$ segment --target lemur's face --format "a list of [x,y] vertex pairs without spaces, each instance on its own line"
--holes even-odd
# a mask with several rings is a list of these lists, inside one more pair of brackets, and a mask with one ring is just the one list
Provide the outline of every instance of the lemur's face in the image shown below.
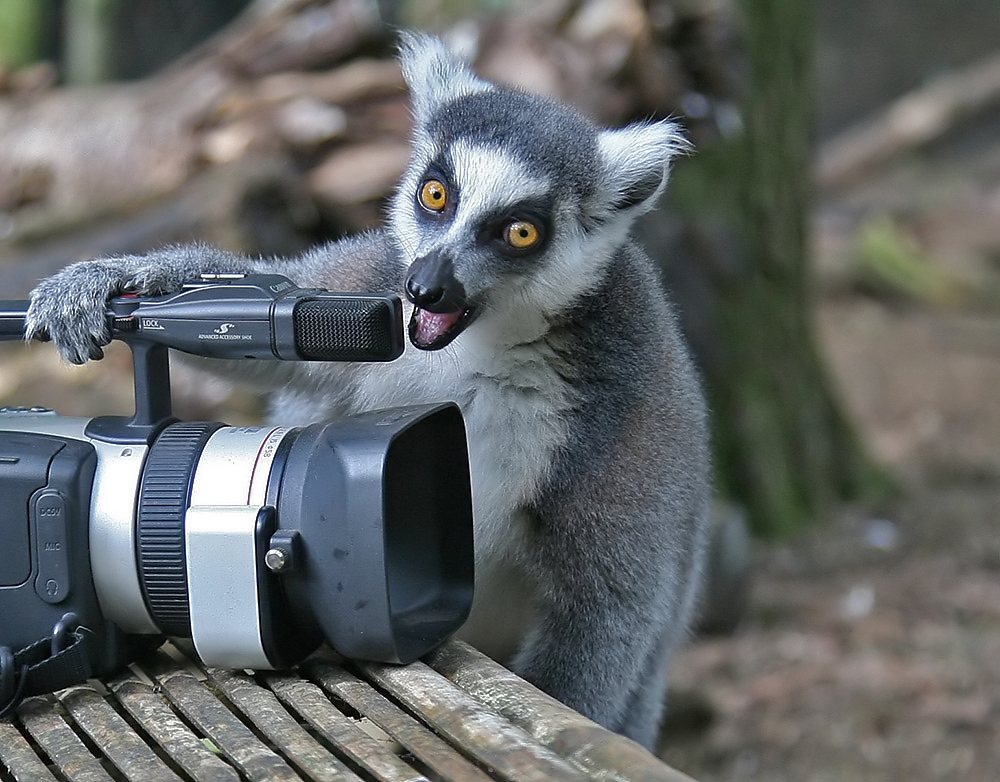
[[406,281],[406,294],[415,306],[409,327],[411,341],[419,348],[433,350],[446,346],[471,324],[483,309],[512,292],[521,278],[538,273],[557,227],[551,187],[544,176],[532,176],[520,162],[499,150],[460,140],[428,162],[410,184],[412,202],[409,215],[416,238]]
[[544,129],[537,114],[542,108],[551,114],[563,114],[562,108],[521,94],[493,91],[462,99],[441,109],[417,141],[411,166],[394,203],[393,228],[409,264],[405,290],[414,307],[409,328],[411,342],[418,348],[434,351],[450,343],[486,310],[498,311],[522,303],[542,312],[553,300],[538,301],[535,289],[543,279],[558,284],[554,258],[567,252],[581,253],[581,203],[590,192],[582,162],[588,157],[596,162],[596,131],[566,110],[575,123],[564,140],[573,144],[575,168],[557,145],[552,133],[567,122],[566,117],[550,117]]

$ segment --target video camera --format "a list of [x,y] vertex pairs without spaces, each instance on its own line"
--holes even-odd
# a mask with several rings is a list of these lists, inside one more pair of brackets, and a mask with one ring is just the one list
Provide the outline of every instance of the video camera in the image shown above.
[[[325,641],[346,657],[409,663],[441,643],[465,621],[471,606],[473,586],[472,512],[467,447],[462,412],[452,403],[381,410],[305,427],[229,426],[219,422],[179,422],[171,413],[168,348],[216,358],[388,362],[403,353],[402,304],[395,296],[303,290],[281,275],[208,275],[178,292],[160,297],[122,296],[108,303],[109,333],[131,347],[134,361],[135,415],[72,419],[38,407],[0,409],[0,530],[6,554],[0,560],[0,714],[10,711],[26,695],[52,691],[91,676],[109,675],[167,636],[190,638],[205,665],[232,668],[277,669],[295,664]],[[0,339],[22,339],[27,301],[0,302]]]

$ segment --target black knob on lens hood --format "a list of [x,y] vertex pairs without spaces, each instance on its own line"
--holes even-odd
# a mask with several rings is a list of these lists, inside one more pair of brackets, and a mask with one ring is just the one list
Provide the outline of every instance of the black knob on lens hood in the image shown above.
[[432,650],[460,627],[471,609],[474,570],[471,492],[465,426],[458,407],[450,403],[377,411],[303,429],[292,445],[282,472],[277,515],[282,529],[294,528],[300,533],[303,563],[283,578],[290,612],[319,627],[327,641],[345,657],[407,663]]

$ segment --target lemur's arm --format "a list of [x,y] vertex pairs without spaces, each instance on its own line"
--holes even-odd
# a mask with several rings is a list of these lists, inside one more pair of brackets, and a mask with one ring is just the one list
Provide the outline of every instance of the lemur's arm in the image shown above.
[[[667,663],[673,651],[684,640],[693,605],[703,539],[699,529],[704,505],[681,495],[688,489],[683,480],[658,496],[638,496],[627,491],[629,471],[643,469],[624,447],[619,465],[591,472],[586,481],[575,481],[565,490],[542,496],[536,512],[533,573],[538,584],[537,623],[512,664],[516,672],[562,702],[602,724],[651,746],[661,713]],[[695,458],[691,470],[702,469]]]
[[126,291],[147,295],[155,295],[174,291],[205,273],[274,272],[284,274],[301,287],[321,287],[339,291],[396,291],[396,285],[375,269],[386,268],[385,257],[393,251],[382,233],[371,233],[314,249],[297,258],[252,259],[205,245],[173,246],[144,255],[131,255],[77,262],[41,282],[31,293],[31,302],[26,319],[26,338],[50,338],[65,359],[77,365],[103,357],[102,347],[110,341],[105,315],[107,300]]
[[26,318],[26,338],[50,339],[63,357],[76,365],[104,357],[102,347],[110,342],[111,337],[107,327],[106,310],[108,299],[126,292],[154,295],[178,290],[184,282],[194,280],[202,273],[247,272],[255,270],[251,260],[204,245],[168,247],[144,256],[130,255],[77,262],[41,282],[30,294],[31,302]]

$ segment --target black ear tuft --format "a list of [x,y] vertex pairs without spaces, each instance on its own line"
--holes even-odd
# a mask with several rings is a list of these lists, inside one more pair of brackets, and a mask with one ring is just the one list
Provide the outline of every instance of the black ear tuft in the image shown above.
[[618,198],[613,204],[613,209],[622,210],[637,206],[651,199],[657,192],[664,181],[664,172],[656,171],[641,179],[630,184],[625,191],[620,193]]

